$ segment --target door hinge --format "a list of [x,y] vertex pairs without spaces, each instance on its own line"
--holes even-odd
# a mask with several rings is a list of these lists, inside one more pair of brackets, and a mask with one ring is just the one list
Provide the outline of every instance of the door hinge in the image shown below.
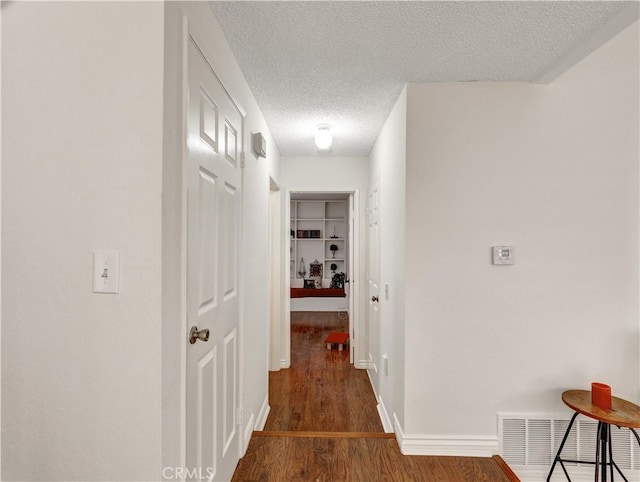
[[236,419],[236,424],[238,425],[242,425],[244,421],[243,418],[243,409],[244,408],[241,407],[237,408]]
[[244,151],[240,153],[240,167],[243,168],[245,167],[245,153]]

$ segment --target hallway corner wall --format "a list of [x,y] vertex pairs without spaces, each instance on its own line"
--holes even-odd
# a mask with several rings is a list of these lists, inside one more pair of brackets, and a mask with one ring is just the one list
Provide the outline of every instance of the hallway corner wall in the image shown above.
[[[375,382],[378,397],[386,416],[397,432],[403,430],[405,414],[405,275],[406,257],[405,253],[406,221],[405,187],[406,183],[407,90],[406,85],[401,92],[382,129],[370,154],[370,184],[378,179],[380,183],[380,246],[381,260],[379,281],[382,287],[380,297],[380,346],[378,352],[371,352],[377,357],[376,364],[382,366],[382,357],[386,356],[388,360],[388,376],[382,370],[377,373],[370,369],[370,376]],[[388,299],[384,294],[384,284],[389,284],[389,294]]]
[[[497,412],[537,413],[566,411],[560,399],[564,389],[588,388],[594,379],[610,384],[616,395],[638,403],[640,350],[638,345],[639,285],[638,195],[639,131],[638,26],[637,22],[547,85],[523,83],[408,84],[407,182],[407,276],[406,307],[407,350],[406,431],[427,450],[442,441],[456,440],[459,449],[482,442],[487,450],[498,450]],[[502,267],[491,264],[491,246],[514,246],[515,264]]]

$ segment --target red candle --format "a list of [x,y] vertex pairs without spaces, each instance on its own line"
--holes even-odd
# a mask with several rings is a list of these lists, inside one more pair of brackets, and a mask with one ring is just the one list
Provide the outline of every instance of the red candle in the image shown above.
[[592,384],[592,404],[597,406],[603,409],[611,409],[612,407],[611,386],[602,383],[594,382]]

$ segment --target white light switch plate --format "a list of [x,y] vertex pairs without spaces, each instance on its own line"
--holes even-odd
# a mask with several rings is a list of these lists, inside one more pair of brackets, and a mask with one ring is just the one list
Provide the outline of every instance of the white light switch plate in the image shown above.
[[514,250],[513,246],[492,246],[493,260],[493,265],[510,265],[514,264]]
[[119,293],[119,253],[113,252],[94,252],[93,288],[93,292],[98,293]]

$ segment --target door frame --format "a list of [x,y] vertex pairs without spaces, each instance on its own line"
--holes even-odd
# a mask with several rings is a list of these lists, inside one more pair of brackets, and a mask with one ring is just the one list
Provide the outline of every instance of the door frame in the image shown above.
[[[348,196],[347,204],[353,208],[349,214],[350,218],[350,245],[353,250],[353,255],[350,260],[351,271],[350,275],[349,322],[350,338],[357,343],[351,343],[350,360],[356,368],[367,368],[358,363],[361,359],[360,352],[364,350],[366,345],[365,332],[362,328],[361,311],[360,306],[363,294],[361,291],[364,287],[363,274],[360,261],[363,240],[360,235],[361,220],[360,211],[360,190],[357,186],[352,189],[310,189],[306,188],[298,189],[290,187],[286,189],[282,198],[283,207],[281,211],[283,215],[280,230],[284,254],[290,253],[291,242],[289,234],[291,193],[334,194],[343,194]],[[291,363],[291,348],[290,325],[291,313],[289,296],[291,285],[289,274],[289,256],[281,254],[281,267],[283,291],[282,296],[283,301],[281,321],[272,326],[270,345],[270,349],[279,355],[272,354],[271,359],[278,358],[279,366],[274,367],[270,364],[270,371],[289,368]]]
[[269,213],[269,237],[270,267],[269,292],[269,323],[270,341],[268,349],[268,366],[270,371],[278,371],[281,367],[280,353],[283,342],[280,331],[280,321],[283,317],[284,310],[283,281],[285,274],[280,268],[284,254],[284,248],[281,241],[283,229],[282,224],[282,191],[275,180],[270,178]]

